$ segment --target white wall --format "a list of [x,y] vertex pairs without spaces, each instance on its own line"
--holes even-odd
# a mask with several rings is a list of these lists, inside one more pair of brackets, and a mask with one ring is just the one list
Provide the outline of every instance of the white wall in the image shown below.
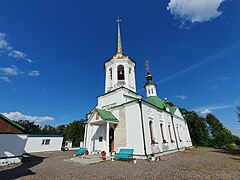
[[192,145],[190,136],[188,128],[186,121],[182,119],[177,116],[173,116],[173,118],[176,134],[179,145],[179,148],[191,147]]
[[[0,157],[7,157],[22,156],[23,153],[25,153],[24,148],[27,141],[27,135],[25,134],[0,134]],[[0,164],[7,163],[17,163],[21,162],[21,157],[15,157],[17,158],[12,158],[0,159]]]
[[[156,144],[155,145],[159,147],[161,153],[162,152],[173,151],[177,149],[176,142],[174,134],[173,127],[170,114],[166,112],[156,108],[151,105],[147,103],[143,103],[143,111],[144,123],[145,135],[147,150],[147,154],[151,154],[152,152],[151,141],[150,132],[149,121],[153,121],[153,136],[155,139]],[[160,124],[163,124],[163,129],[164,139],[167,141],[163,143],[163,139],[160,128]],[[171,136],[173,141],[172,143],[171,141],[170,134],[169,132],[168,125],[170,125]]]
[[144,150],[143,135],[142,131],[141,114],[140,107],[138,102],[134,102],[125,106],[126,118],[126,133],[127,147],[130,147],[134,149],[134,154],[140,155],[144,155]]
[[[106,138],[106,124],[101,124],[103,125],[97,125],[93,126],[92,137],[92,151],[96,151],[105,150]],[[102,137],[102,142],[99,141],[99,137]]]
[[[86,141],[86,147],[90,153],[93,153],[94,151],[105,150],[106,142],[106,124],[98,125],[89,124],[87,125],[87,129],[86,136],[87,134]],[[103,137],[102,142],[99,141],[99,137]]]
[[[38,152],[53,151],[61,151],[62,144],[63,138],[64,137],[60,137],[44,136],[29,136],[25,147],[25,151],[28,153]],[[48,145],[42,144],[43,140],[48,140],[46,139],[50,139],[50,143]]]
[[142,97],[142,96],[135,93],[125,88],[121,88],[119,89],[115,90],[117,91],[110,92],[104,95],[98,97],[98,103],[97,108],[101,108],[106,109],[112,108],[112,107],[120,105],[127,102],[131,101],[135,99],[141,99]]
[[122,92],[121,92],[117,90],[112,92],[111,92],[102,96],[99,96],[98,99],[98,103],[97,107],[99,108],[103,108],[113,106],[111,107],[122,104],[123,103],[123,99]]

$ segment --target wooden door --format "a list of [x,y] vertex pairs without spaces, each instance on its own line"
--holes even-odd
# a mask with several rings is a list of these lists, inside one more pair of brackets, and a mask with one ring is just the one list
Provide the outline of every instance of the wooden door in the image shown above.
[[109,131],[109,152],[114,151],[114,130],[112,127]]

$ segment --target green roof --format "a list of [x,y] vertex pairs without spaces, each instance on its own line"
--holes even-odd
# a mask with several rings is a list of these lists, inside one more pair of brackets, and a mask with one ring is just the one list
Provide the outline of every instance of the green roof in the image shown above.
[[102,118],[103,119],[108,121],[119,122],[117,118],[110,112],[102,109],[95,108],[98,113],[99,113]]
[[167,108],[166,107],[166,106],[163,100],[155,96],[151,97],[148,97],[146,100],[147,102],[161,109]]
[[176,106],[170,106],[169,104],[165,104],[165,102],[161,99],[155,96],[153,97],[148,97],[146,100],[147,102],[161,109],[164,109],[169,108],[170,111],[173,115],[178,107]]
[[176,110],[178,107],[176,106],[170,106],[169,108],[171,113],[174,114]]
[[24,133],[28,133],[27,132],[26,128],[25,128],[17,123],[9,119],[5,116],[1,114],[0,115],[0,116],[2,119],[10,124],[20,130]]

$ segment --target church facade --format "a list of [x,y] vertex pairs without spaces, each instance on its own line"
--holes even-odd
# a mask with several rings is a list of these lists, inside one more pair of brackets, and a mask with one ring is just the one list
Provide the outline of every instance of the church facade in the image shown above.
[[122,49],[120,29],[120,19],[118,19],[118,32],[116,54],[104,64],[105,68],[105,94],[98,96],[98,103],[87,115],[87,123],[85,127],[84,141],[84,145],[90,153],[94,153],[104,151],[109,155],[113,151],[117,152],[121,148],[126,147],[134,149],[134,156],[138,158],[145,158],[151,155],[159,155],[179,151],[192,146],[191,140],[187,124],[182,115],[180,109],[176,106],[170,106],[167,100],[160,99],[157,95],[157,85],[152,81],[152,77],[147,63],[147,72],[145,88],[146,92],[146,99],[136,92],[135,68],[136,62],[129,57],[123,54]]

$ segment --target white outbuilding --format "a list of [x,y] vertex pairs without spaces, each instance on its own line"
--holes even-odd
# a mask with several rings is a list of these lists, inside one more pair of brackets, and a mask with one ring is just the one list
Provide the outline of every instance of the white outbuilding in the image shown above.
[[146,93],[146,99],[136,92],[135,68],[136,62],[129,57],[123,54],[122,49],[120,30],[120,21],[118,18],[118,32],[116,53],[113,57],[106,61],[104,65],[105,69],[105,94],[98,96],[98,103],[87,115],[87,123],[85,127],[84,146],[92,153],[104,151],[109,155],[109,154],[114,151],[118,152],[121,147],[127,147],[135,149],[133,155],[137,158],[145,158],[151,155],[158,156],[158,155],[171,153],[191,147],[192,145],[187,123],[178,106],[172,106],[168,103],[167,99],[163,100],[157,96],[157,86],[152,80],[152,76],[150,72],[148,64],[146,64],[147,68],[146,83],[145,87]]
[[13,163],[17,163],[21,162],[24,154],[29,153],[41,152],[52,151],[61,151],[63,137],[59,135],[39,135],[41,134],[34,135],[28,134],[28,132],[24,127],[13,121],[4,116],[5,115],[0,114],[0,165],[8,164]]
[[51,151],[61,151],[62,144],[63,138],[62,136],[58,135],[53,135],[35,134],[30,134],[28,137],[25,148],[25,152],[30,153],[42,152]]

